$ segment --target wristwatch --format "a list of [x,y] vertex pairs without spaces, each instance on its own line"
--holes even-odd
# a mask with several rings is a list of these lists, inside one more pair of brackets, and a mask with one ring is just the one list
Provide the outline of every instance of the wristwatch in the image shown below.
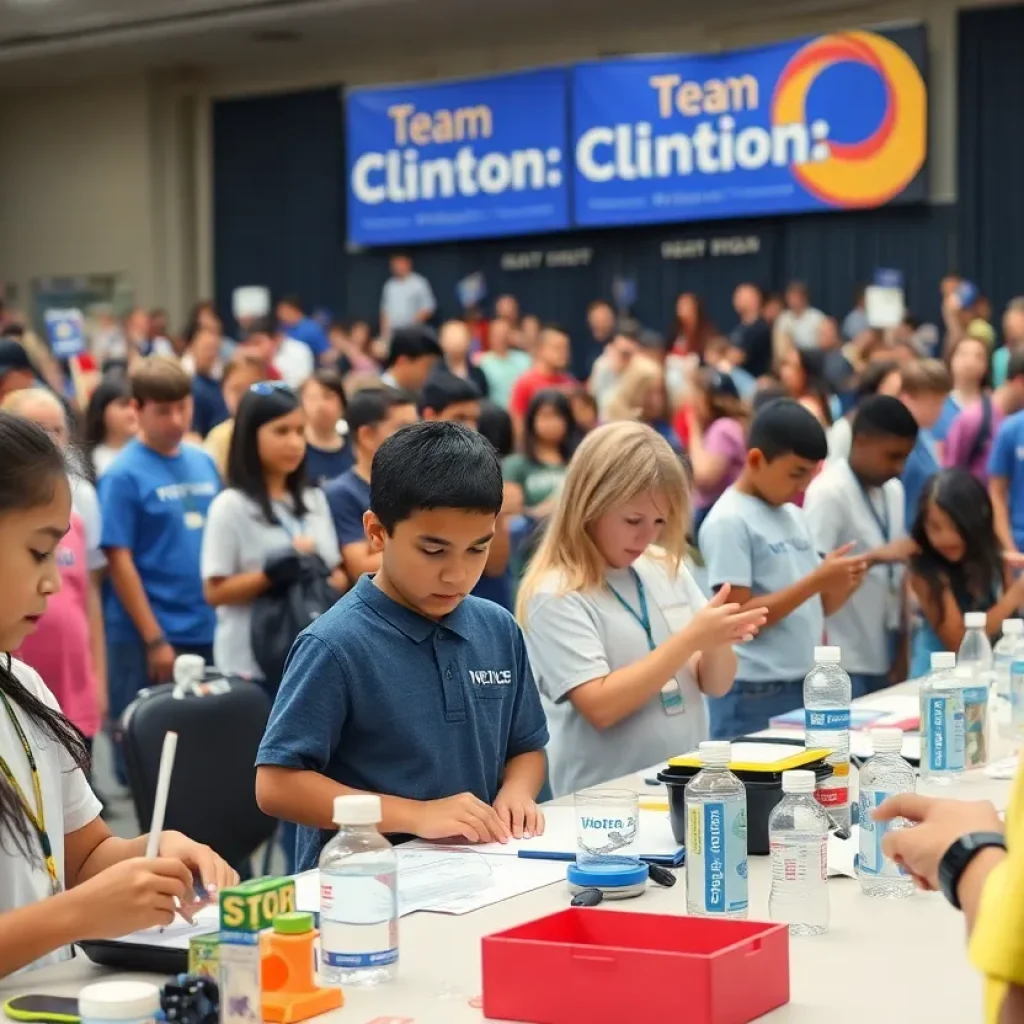
[[979,853],[988,848],[998,848],[1006,850],[1005,836],[996,832],[974,832],[963,836],[950,845],[940,861],[938,875],[940,890],[953,907],[960,911],[961,906],[958,894],[959,883],[968,866]]

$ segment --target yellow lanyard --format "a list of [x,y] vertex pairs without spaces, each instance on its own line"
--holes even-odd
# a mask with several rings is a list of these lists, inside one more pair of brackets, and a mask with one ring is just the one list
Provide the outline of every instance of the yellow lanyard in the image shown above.
[[17,795],[26,815],[36,832],[43,855],[53,894],[59,894],[62,888],[49,836],[46,829],[44,805],[40,775],[32,748],[17,716],[6,695],[0,690],[0,698],[17,736],[21,743],[27,759],[31,775],[36,807],[31,806],[25,794],[5,759],[0,754],[0,770]]

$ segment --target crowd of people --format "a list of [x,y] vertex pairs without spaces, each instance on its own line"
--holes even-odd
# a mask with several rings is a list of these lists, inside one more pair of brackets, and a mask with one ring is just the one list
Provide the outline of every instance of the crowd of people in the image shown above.
[[[699,295],[680,294],[669,331],[659,334],[595,299],[584,338],[522,312],[514,295],[500,296],[492,313],[439,321],[430,285],[399,255],[382,298],[380,326],[317,321],[296,297],[281,298],[272,317],[246,319],[230,339],[211,303],[198,305],[180,337],[142,310],[93,339],[102,374],[79,407],[60,388],[60,374],[17,328],[0,341],[0,450],[0,534],[20,515],[35,569],[0,630],[14,660],[0,675],[0,691],[49,731],[73,763],[86,766],[89,742],[149,685],[170,680],[178,654],[199,654],[214,671],[259,681],[274,703],[257,762],[257,799],[266,812],[292,825],[287,852],[298,870],[314,867],[331,820],[331,796],[355,790],[382,794],[386,833],[499,841],[544,828],[538,801],[617,778],[716,738],[745,736],[799,705],[816,644],[837,644],[858,696],[927,672],[931,652],[958,649],[967,612],[984,611],[993,636],[1024,597],[1024,299],[1011,302],[999,334],[978,288],[956,277],[942,281],[944,324],[872,328],[861,296],[841,321],[815,308],[805,285],[792,283],[780,297],[743,282],[734,291],[735,324],[726,332],[709,322]],[[270,601],[298,585],[316,606],[316,623],[272,643],[291,624]],[[48,799],[64,803],[65,833],[98,816],[92,792],[59,783]],[[47,441],[40,427],[72,467],[66,501],[49,452],[34,472],[28,456]],[[226,868],[172,837],[210,875]],[[32,961],[0,944],[0,970]],[[83,863],[64,859],[65,885],[82,879]],[[17,813],[0,788],[0,825]],[[50,690],[75,729],[59,725]]]

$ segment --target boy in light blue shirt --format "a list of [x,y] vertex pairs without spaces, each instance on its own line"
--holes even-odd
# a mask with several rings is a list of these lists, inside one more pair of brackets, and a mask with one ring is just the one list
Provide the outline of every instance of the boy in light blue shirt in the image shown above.
[[728,586],[730,602],[768,608],[768,622],[753,640],[737,648],[737,680],[728,695],[710,701],[711,733],[715,739],[732,739],[767,727],[770,719],[801,706],[803,678],[813,665],[813,648],[823,642],[824,616],[835,613],[860,584],[867,567],[864,557],[849,557],[849,543],[830,553],[817,553],[804,512],[791,502],[806,487],[827,452],[826,436],[817,418],[795,401],[781,398],[762,407],[751,426],[746,465],[739,479],[715,504],[700,530],[699,540],[712,590]]
[[404,427],[379,448],[372,462],[370,506],[364,521],[370,548],[382,560],[375,576],[364,575],[347,595],[299,636],[292,650],[257,759],[257,800],[267,814],[298,823],[297,868],[315,867],[323,842],[331,835],[333,798],[352,793],[373,793],[382,796],[382,832],[431,839],[461,837],[472,842],[499,842],[543,831],[543,816],[535,802],[546,776],[547,727],[521,633],[512,615],[492,602],[469,596],[484,570],[504,495],[497,454],[483,437],[462,424],[434,421]]

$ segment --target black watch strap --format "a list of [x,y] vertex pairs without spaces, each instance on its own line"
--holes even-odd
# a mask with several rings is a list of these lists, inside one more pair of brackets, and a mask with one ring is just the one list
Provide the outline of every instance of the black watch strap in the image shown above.
[[952,906],[959,910],[961,906],[958,894],[959,883],[968,866],[979,853],[988,848],[1006,849],[1005,835],[995,832],[975,832],[963,836],[954,842],[946,851],[939,864],[938,878],[941,891]]

